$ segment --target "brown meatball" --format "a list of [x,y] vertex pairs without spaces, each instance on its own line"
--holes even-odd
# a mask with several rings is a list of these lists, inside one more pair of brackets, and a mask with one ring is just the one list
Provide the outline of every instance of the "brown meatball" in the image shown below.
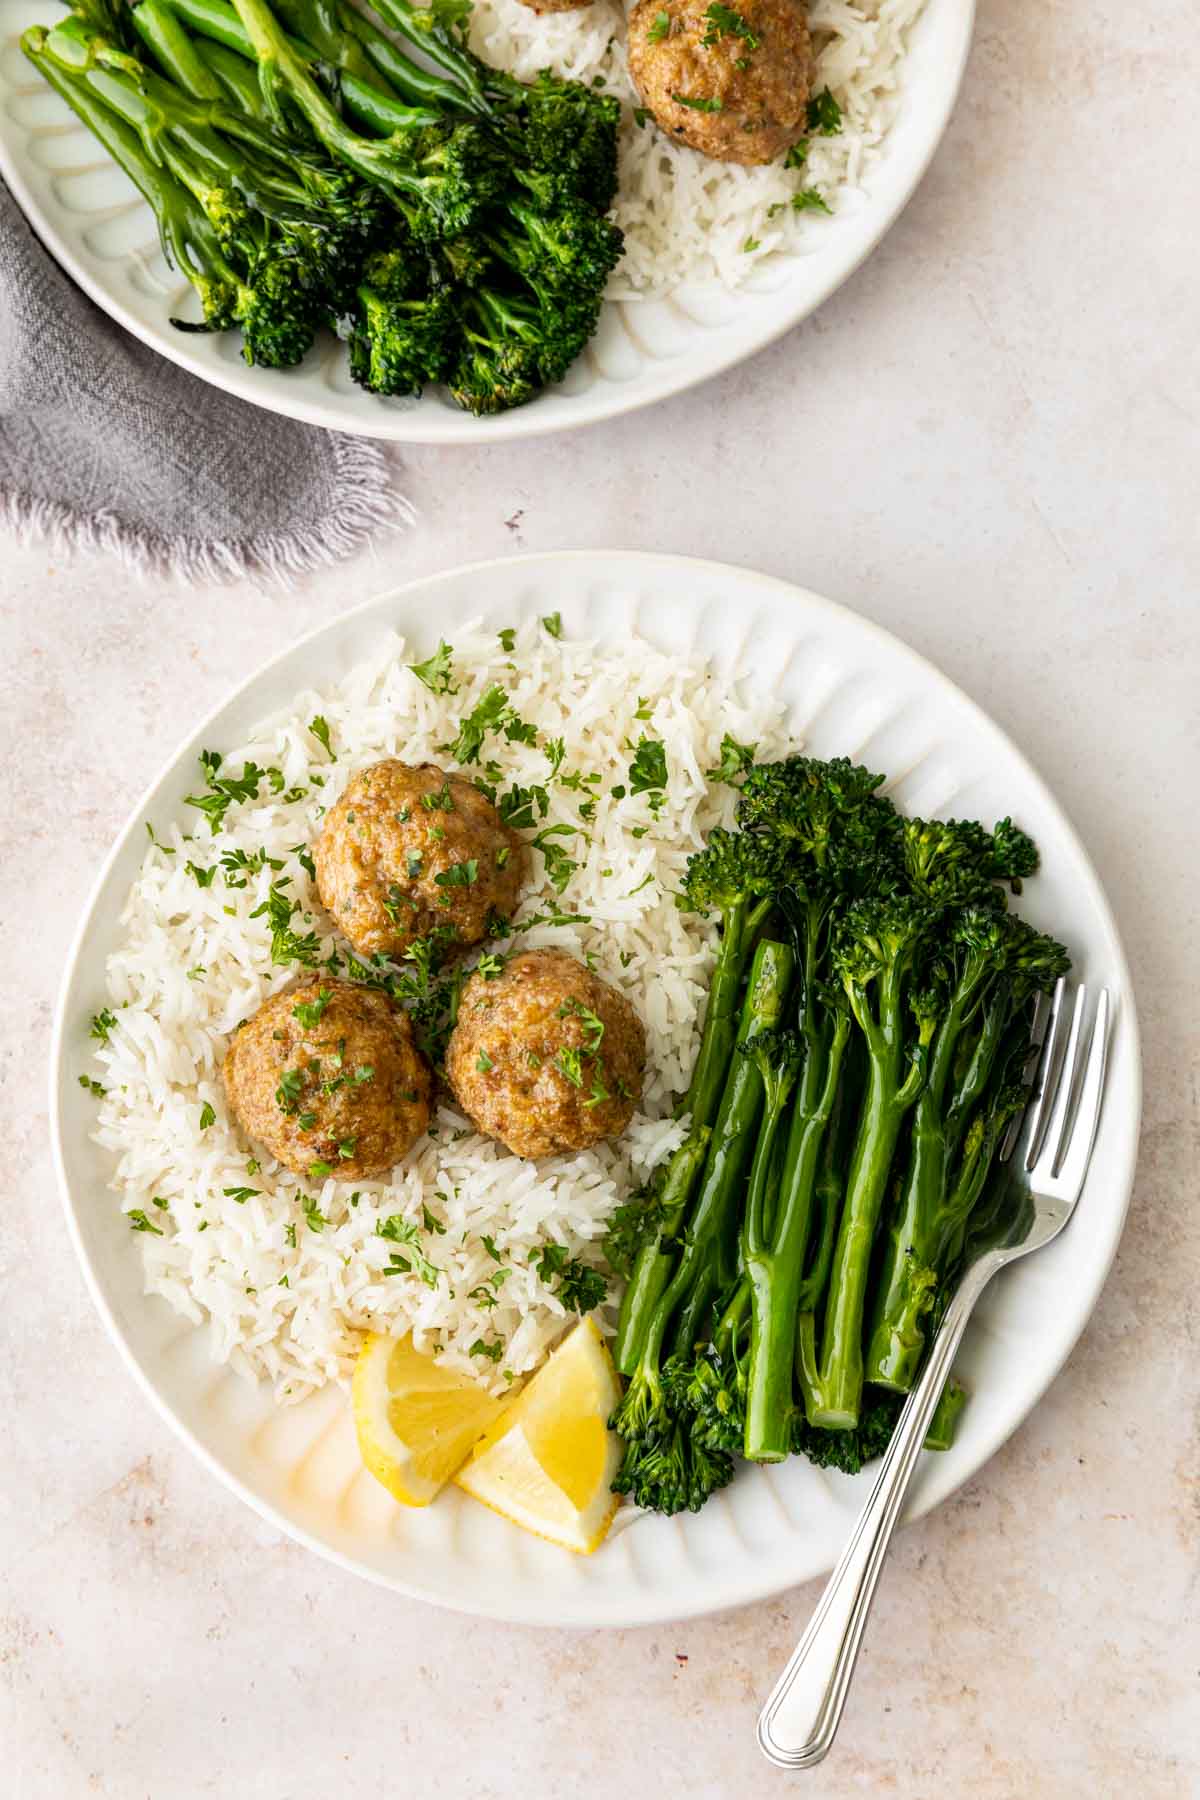
[[638,0],[628,23],[628,57],[631,76],[644,102],[660,125],[681,141],[715,159],[750,165],[764,164],[776,159],[805,133],[814,62],[806,13],[801,0],[739,0],[735,8],[712,9],[706,0]]
[[528,850],[522,839],[502,822],[495,808],[472,782],[429,763],[414,767],[390,758],[358,771],[329,812],[313,851],[319,897],[340,929],[359,952],[397,957],[436,927],[453,927],[460,947],[484,940],[492,912],[506,916],[514,910],[528,871]]
[[466,983],[446,1058],[446,1072],[457,1099],[481,1131],[501,1141],[518,1156],[532,1159],[578,1150],[624,1131],[641,1096],[645,1059],[645,1030],[626,998],[567,953],[551,948],[516,953],[491,980],[478,972]]
[[524,4],[538,14],[564,12],[574,10],[581,10],[592,4],[592,0],[523,0]]
[[431,1114],[432,1073],[415,1046],[407,1016],[379,991],[322,975],[310,975],[273,995],[236,1033],[224,1062],[223,1076],[231,1109],[245,1132],[296,1174],[332,1175],[346,1181],[375,1177],[394,1168],[428,1127]]

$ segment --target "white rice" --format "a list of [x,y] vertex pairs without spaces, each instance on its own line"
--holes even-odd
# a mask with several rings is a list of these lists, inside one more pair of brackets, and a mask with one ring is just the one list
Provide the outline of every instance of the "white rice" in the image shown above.
[[626,235],[626,253],[609,286],[611,299],[646,298],[690,283],[718,281],[734,289],[776,251],[802,255],[818,248],[832,221],[818,212],[794,213],[790,202],[800,188],[815,188],[835,214],[863,203],[872,165],[901,104],[904,63],[910,31],[926,0],[813,0],[808,12],[817,58],[815,93],[827,87],[843,109],[843,129],[834,137],[814,135],[803,171],[785,170],[781,162],[754,169],[713,161],[677,143],[650,121],[639,127],[633,115],[638,98],[628,75],[625,48],[625,7],[616,0],[597,0],[582,10],[539,15],[520,0],[474,0],[471,44],[486,60],[528,80],[544,67],[588,83],[597,80],[623,103],[619,189],[614,216]]
[[[702,667],[688,667],[635,639],[616,646],[557,641],[531,619],[507,656],[493,633],[471,626],[454,636],[455,695],[436,699],[405,665],[412,653],[394,634],[337,686],[306,692],[236,745],[223,745],[223,774],[240,773],[245,759],[281,771],[285,792],[231,805],[217,837],[199,812],[153,822],[162,847],[150,847],[123,914],[125,941],[107,962],[109,1004],[118,1017],[95,1071],[105,1090],[95,1139],[115,1156],[114,1188],[126,1213],[142,1212],[163,1234],[142,1233],[146,1289],[198,1324],[208,1320],[214,1357],[274,1384],[277,1399],[296,1400],[327,1381],[348,1376],[362,1328],[413,1332],[416,1344],[500,1387],[539,1362],[569,1317],[529,1261],[539,1245],[555,1243],[603,1270],[600,1242],[609,1213],[681,1139],[669,1108],[689,1076],[712,956],[713,927],[677,909],[672,898],[688,856],[733,805],[731,789],[705,781],[726,732],[771,754],[784,747],[777,704],[750,704]],[[502,682],[522,718],[538,726],[538,748],[489,735],[482,756],[501,765],[500,785],[546,783],[551,806],[545,823],[580,826],[579,801],[596,796],[595,819],[566,843],[581,864],[557,903],[589,924],[533,927],[516,941],[528,947],[554,943],[584,958],[628,996],[648,1028],[648,1073],[641,1109],[621,1141],[535,1164],[518,1160],[444,1106],[431,1133],[388,1182],[306,1184],[247,1142],[229,1118],[219,1071],[231,1031],[295,971],[272,965],[266,918],[253,918],[275,876],[268,866],[238,889],[220,873],[203,889],[186,869],[238,850],[281,858],[305,913],[293,928],[318,933],[324,954],[340,945],[293,850],[317,836],[322,814],[355,769],[383,755],[455,766],[440,749],[492,681]],[[642,733],[664,742],[670,780],[657,817],[646,796],[613,798]],[[432,1288],[413,1275],[383,1277],[391,1247],[375,1226],[395,1212],[421,1229],[421,1247],[440,1272]],[[601,777],[581,792],[549,780],[545,741],[564,739],[563,770]],[[556,896],[546,885],[524,900],[516,922],[543,911]],[[329,722],[334,762],[307,727],[316,714]],[[503,1347],[495,1364],[469,1352],[476,1340]],[[597,1318],[612,1328],[617,1284]],[[509,1273],[495,1290],[485,1287],[501,1266]],[[240,1203],[223,1189],[258,1190]],[[206,1104],[216,1121],[201,1129]]]

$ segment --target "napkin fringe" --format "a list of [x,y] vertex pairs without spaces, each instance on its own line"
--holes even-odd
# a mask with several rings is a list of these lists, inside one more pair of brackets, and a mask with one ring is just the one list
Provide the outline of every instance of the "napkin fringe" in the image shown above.
[[332,507],[321,523],[247,537],[205,540],[178,534],[166,536],[131,524],[110,508],[84,515],[64,503],[21,492],[0,492],[0,522],[21,541],[46,540],[69,552],[102,552],[116,556],[127,570],[144,579],[168,571],[195,583],[222,583],[263,576],[286,588],[311,571],[355,554],[378,529],[401,530],[416,519],[413,505],[392,489],[386,454],[379,445],[362,439],[336,438],[333,447],[336,478]]

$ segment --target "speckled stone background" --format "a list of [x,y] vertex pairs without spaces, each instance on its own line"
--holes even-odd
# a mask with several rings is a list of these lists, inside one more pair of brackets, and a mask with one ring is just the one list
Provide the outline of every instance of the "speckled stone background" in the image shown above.
[[[0,1790],[5,1796],[292,1800],[574,1797],[767,1795],[1173,1800],[1200,1793],[1200,1306],[1200,930],[1195,792],[1200,765],[1196,314],[1200,51],[1186,0],[1064,0],[1052,7],[987,0],[959,114],[922,190],[881,251],[817,317],[769,353],[689,397],[587,435],[507,450],[408,454],[396,476],[421,511],[418,529],[290,595],[130,585],[113,565],[0,544],[5,782],[0,860],[3,987],[0,1258]],[[471,557],[586,544],[669,548],[758,565],[846,601],[910,640],[993,711],[1053,782],[1109,884],[1133,964],[1147,1057],[1144,1140],[1133,1211],[1114,1273],[1078,1350],[1034,1417],[958,1497],[897,1541],[835,1758],[807,1777],[772,1772],[754,1748],[755,1709],[815,1603],[815,1585],[731,1616],[674,1628],[582,1636],[503,1628],[437,1613],[356,1583],[274,1534],[195,1465],[137,1392],[94,1318],[61,1228],[45,1133],[44,1069],[53,994],[74,918],[112,834],[187,724],[289,637],[386,584]]]

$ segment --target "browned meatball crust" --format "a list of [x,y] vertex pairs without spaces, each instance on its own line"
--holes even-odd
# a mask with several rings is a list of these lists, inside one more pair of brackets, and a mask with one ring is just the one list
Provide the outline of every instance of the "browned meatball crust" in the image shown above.
[[235,1034],[222,1071],[231,1109],[245,1132],[295,1173],[350,1181],[384,1174],[400,1162],[430,1123],[432,1082],[430,1068],[415,1047],[408,1018],[380,991],[314,974],[275,993]]
[[523,0],[524,4],[532,10],[540,14],[581,10],[592,4],[592,0]]
[[499,1140],[517,1155],[532,1159],[578,1150],[624,1131],[641,1096],[645,1062],[645,1029],[626,998],[570,955],[556,949],[538,949],[515,954],[493,979],[476,972],[465,986],[446,1058],[446,1073],[459,1103],[482,1132]]
[[687,145],[715,159],[750,165],[770,163],[804,135],[815,64],[803,0],[737,0],[736,7],[711,8],[708,0],[638,0],[628,23],[628,57],[631,76],[644,102],[662,127]]
[[441,926],[453,926],[460,946],[467,947],[485,939],[492,912],[507,917],[515,908],[528,872],[528,850],[522,839],[502,822],[495,808],[471,781],[430,764],[414,766],[389,758],[358,771],[330,810],[312,851],[320,900],[353,946],[365,955],[402,956],[414,940]]

